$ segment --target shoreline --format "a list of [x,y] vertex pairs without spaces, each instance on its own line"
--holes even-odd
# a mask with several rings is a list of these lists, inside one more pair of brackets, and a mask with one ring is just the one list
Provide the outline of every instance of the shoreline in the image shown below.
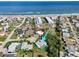
[[68,14],[44,14],[36,15],[38,14],[32,15],[26,15],[28,14],[24,15],[20,15],[14,14],[16,15],[12,14],[14,15],[10,14],[12,15],[5,14],[7,15],[3,14],[5,15],[0,15],[1,16],[25,16],[29,17],[34,16],[41,16],[39,17],[44,16],[68,16],[75,15],[79,15],[79,13],[70,13]]

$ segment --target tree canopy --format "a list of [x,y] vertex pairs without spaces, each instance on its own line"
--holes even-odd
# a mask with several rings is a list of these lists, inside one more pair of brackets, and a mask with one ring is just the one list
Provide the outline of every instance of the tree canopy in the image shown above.
[[47,50],[48,52],[48,56],[51,57],[58,57],[59,55],[60,48],[61,44],[60,46],[60,39],[56,36],[58,35],[52,34],[50,31],[47,36],[47,41],[46,39],[48,46]]

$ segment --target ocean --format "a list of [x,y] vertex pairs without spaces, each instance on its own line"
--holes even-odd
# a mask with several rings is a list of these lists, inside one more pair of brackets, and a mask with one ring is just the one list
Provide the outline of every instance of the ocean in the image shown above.
[[58,1],[52,2],[17,2],[19,1],[15,2],[9,2],[11,1],[7,2],[0,2],[0,15],[18,15],[16,14],[21,15],[33,15],[46,14],[68,14],[75,13],[79,13],[79,2],[75,2],[71,1],[73,2],[67,2],[69,1],[65,2],[61,1],[63,2],[56,2]]

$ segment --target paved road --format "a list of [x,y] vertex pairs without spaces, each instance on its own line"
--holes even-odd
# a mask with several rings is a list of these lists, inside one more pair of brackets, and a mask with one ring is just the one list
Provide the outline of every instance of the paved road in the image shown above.
[[25,23],[26,18],[24,18],[24,19],[20,25],[16,26],[16,28],[21,27],[19,26],[23,25],[24,21]]
[[11,33],[5,40],[2,45],[5,46],[5,44],[9,41],[15,30],[15,28]]
[[70,22],[68,18],[66,16],[65,19],[66,19],[68,24],[69,24],[70,27],[72,32],[73,32],[75,41],[77,38],[76,32]]
[[[73,25],[70,23],[69,19],[67,17],[64,17],[67,20],[67,22],[69,25],[71,29],[71,30],[73,32],[74,38],[76,43],[76,39],[77,39],[76,30],[75,31]],[[75,49],[76,46],[74,46],[74,48],[71,48],[71,46],[70,45],[68,51],[70,52],[68,54],[70,54],[71,55],[71,52],[70,51],[73,51],[73,56],[74,56],[76,50]],[[73,47],[73,46],[72,46]],[[70,48],[71,48],[71,49]]]
[[4,43],[2,42],[0,42],[0,43]]
[[10,42],[10,39],[16,29],[22,25],[25,21],[25,17],[21,24],[14,28],[14,29],[10,34],[5,40],[2,45],[5,46],[5,45],[9,40]]

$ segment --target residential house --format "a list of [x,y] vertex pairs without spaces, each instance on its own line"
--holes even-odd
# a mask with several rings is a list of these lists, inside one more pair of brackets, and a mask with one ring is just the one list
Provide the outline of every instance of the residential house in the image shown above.
[[11,53],[15,52],[16,47],[21,43],[11,43],[11,44],[8,48],[8,52],[13,52]]
[[28,44],[27,42],[23,42],[21,48],[21,49],[30,50],[33,48],[33,44]]
[[37,31],[36,34],[39,34],[37,35],[41,36],[45,33],[42,31]]
[[62,31],[63,37],[69,37],[70,35],[70,34],[67,28],[63,28]]
[[37,17],[35,20],[36,25],[41,25],[42,23],[42,21],[40,17]]
[[50,20],[50,17],[45,17],[49,24],[54,24],[54,23],[51,18]]
[[48,44],[46,42],[42,40],[38,40],[35,44],[39,47],[37,48],[42,48]]

